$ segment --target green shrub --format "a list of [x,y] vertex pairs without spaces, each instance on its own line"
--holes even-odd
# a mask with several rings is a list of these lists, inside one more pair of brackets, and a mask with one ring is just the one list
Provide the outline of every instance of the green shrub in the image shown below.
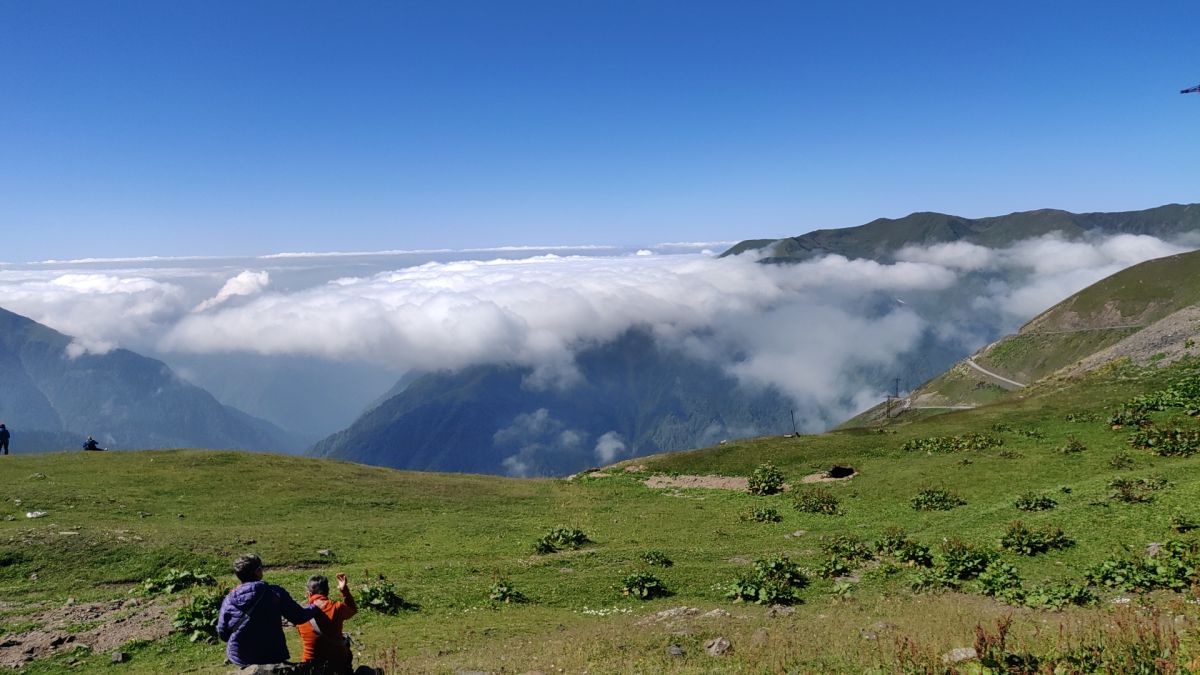
[[1131,468],[1134,466],[1135,462],[1134,457],[1123,451],[1119,451],[1108,460],[1109,467],[1116,470],[1123,470]]
[[961,585],[960,580],[948,574],[944,567],[919,569],[910,579],[910,588],[915,592],[936,592],[946,590],[957,590]]
[[528,598],[519,591],[515,589],[507,579],[499,578],[492,585],[489,590],[489,600],[496,603],[513,604],[524,603],[528,602]]
[[1124,406],[1120,406],[1108,420],[1109,425],[1116,430],[1126,426],[1132,426],[1139,427],[1150,423],[1149,417],[1144,409],[1136,407]]
[[1060,610],[1067,606],[1089,606],[1097,604],[1099,600],[1095,593],[1085,584],[1076,582],[1060,581],[1059,582],[1045,583],[1026,592],[1025,599],[1025,604],[1030,607],[1040,609]]
[[978,576],[996,558],[996,554],[989,550],[968,544],[955,538],[944,541],[941,547],[941,572],[946,578],[956,580],[971,580]]
[[145,580],[142,584],[142,592],[147,595],[154,595],[168,593],[175,593],[188,588],[199,586],[212,586],[216,584],[215,578],[208,574],[191,570],[181,570],[172,567],[162,576]]
[[958,495],[943,489],[924,489],[911,499],[910,503],[913,509],[919,511],[940,511],[949,510],[968,503]]
[[880,539],[876,541],[875,548],[878,553],[892,556],[898,561],[910,567],[930,567],[933,562],[931,553],[928,547],[909,538],[906,532],[900,528],[888,528]]
[[736,602],[752,602],[758,604],[793,604],[799,600],[795,592],[808,586],[810,581],[807,575],[785,555],[760,559],[755,561],[751,573],[741,576],[732,582],[726,595]]
[[1024,598],[1021,580],[1015,567],[1002,561],[994,560],[976,577],[981,593],[997,598],[1009,604],[1020,604]]
[[1054,509],[1057,505],[1057,501],[1047,495],[1043,495],[1033,492],[1026,492],[1019,496],[1014,503],[1015,507],[1020,510],[1033,512]]
[[358,605],[386,615],[395,615],[404,610],[416,610],[417,606],[404,600],[397,592],[395,584],[379,573],[374,579],[369,579],[360,586],[358,596]]
[[1045,433],[1041,430],[1037,428],[1032,428],[1028,429],[1022,429],[1015,432],[1019,435],[1036,440],[1041,440],[1045,439]]
[[1100,421],[1103,417],[1099,414],[1094,412],[1077,411],[1069,413],[1064,416],[1064,421],[1071,423],[1087,423]]
[[558,527],[548,531],[545,535],[536,541],[534,545],[535,552],[539,554],[547,554],[567,549],[577,549],[590,541],[586,534],[578,528]]
[[916,451],[930,453],[947,453],[969,451],[980,451],[1003,445],[1003,441],[999,437],[976,433],[966,433],[960,435],[923,438],[910,440],[903,444],[901,449],[905,451]]
[[1200,430],[1184,430],[1177,428],[1163,429],[1151,426],[1136,431],[1129,437],[1129,443],[1132,447],[1145,450],[1150,450],[1155,455],[1164,457],[1175,456],[1186,457],[1195,454],[1200,445]]
[[832,557],[844,560],[848,562],[865,562],[873,559],[874,555],[866,543],[859,539],[846,535],[838,535],[822,541],[822,548],[824,552]]
[[1200,524],[1193,518],[1180,512],[1176,512],[1171,515],[1169,523],[1172,530],[1178,533],[1185,533],[1200,528]]
[[839,500],[828,490],[824,488],[808,488],[797,491],[793,499],[794,508],[802,512],[829,515],[841,515],[842,512],[839,507]]
[[644,562],[649,565],[665,568],[673,567],[673,561],[666,554],[659,550],[649,550],[641,554],[640,558]]
[[1168,482],[1160,476],[1134,479],[1128,478],[1118,478],[1109,482],[1108,487],[1111,491],[1109,500],[1125,503],[1146,503],[1153,500],[1153,493],[1168,486]]
[[199,595],[190,599],[178,609],[172,622],[173,632],[187,634],[190,642],[198,642],[217,643],[217,637],[216,630],[220,606],[225,596],[224,593],[217,592]]
[[1007,530],[1000,540],[1001,548],[1021,555],[1032,556],[1052,550],[1064,549],[1074,545],[1074,541],[1065,535],[1061,529],[1047,525],[1035,530],[1028,527],[1020,521],[1013,521],[1007,526]]
[[626,576],[621,582],[620,589],[623,596],[634,597],[641,600],[647,600],[670,595],[670,593],[664,584],[656,577],[648,573],[638,572]]
[[764,507],[760,506],[752,509],[752,510],[741,515],[741,519],[748,522],[769,523],[781,522],[782,518],[777,509],[770,507]]
[[784,484],[784,475],[780,470],[770,463],[766,463],[756,467],[748,481],[748,491],[755,495],[769,495],[776,494],[782,491]]
[[1061,453],[1070,455],[1084,452],[1087,448],[1079,439],[1072,435],[1068,435],[1065,443],[1059,450]]
[[1140,592],[1161,589],[1182,591],[1200,582],[1200,543],[1171,540],[1160,546],[1156,556],[1139,559],[1125,558],[1109,558],[1095,565],[1087,571],[1086,579],[1095,584],[1132,592]]
[[816,571],[817,576],[827,579],[846,576],[852,573],[853,569],[849,562],[844,559],[836,557],[828,557],[819,565]]

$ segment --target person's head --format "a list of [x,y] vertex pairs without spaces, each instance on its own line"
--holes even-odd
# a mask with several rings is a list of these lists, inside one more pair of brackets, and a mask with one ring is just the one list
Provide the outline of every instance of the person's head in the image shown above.
[[310,595],[319,595],[328,596],[329,592],[329,580],[324,575],[315,575],[310,577],[307,583],[307,590]]
[[233,572],[238,579],[243,582],[250,582],[262,579],[262,562],[259,556],[253,553],[240,555],[233,563]]

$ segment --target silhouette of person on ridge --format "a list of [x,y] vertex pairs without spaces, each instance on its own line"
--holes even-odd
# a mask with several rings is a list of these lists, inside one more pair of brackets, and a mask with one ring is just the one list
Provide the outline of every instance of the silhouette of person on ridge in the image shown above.
[[0,450],[4,456],[9,454],[10,431],[6,427],[4,423],[0,423]]
[[100,447],[97,441],[93,437],[89,436],[83,444],[83,450],[88,451],[104,451],[105,448]]

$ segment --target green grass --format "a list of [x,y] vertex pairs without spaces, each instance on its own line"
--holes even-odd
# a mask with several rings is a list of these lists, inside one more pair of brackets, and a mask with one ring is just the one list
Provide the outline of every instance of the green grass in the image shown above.
[[[354,585],[380,573],[393,580],[404,599],[421,607],[392,617],[364,612],[347,624],[368,661],[392,665],[394,672],[452,672],[457,669],[617,672],[709,672],[716,663],[701,650],[703,640],[725,634],[736,648],[719,666],[730,673],[895,668],[899,637],[935,661],[938,651],[971,644],[977,622],[989,623],[1013,610],[980,595],[914,595],[908,588],[909,572],[863,574],[860,582],[839,587],[815,576],[794,616],[771,619],[764,608],[730,603],[726,586],[756,558],[784,554],[813,571],[826,559],[822,543],[840,534],[871,541],[895,525],[934,550],[948,537],[996,550],[1009,522],[1019,519],[1032,528],[1059,527],[1077,544],[1034,557],[999,553],[1030,587],[1047,580],[1081,580],[1086,568],[1122,550],[1140,552],[1147,543],[1182,536],[1171,532],[1172,514],[1200,515],[1200,457],[1164,458],[1133,450],[1134,468],[1113,470],[1109,460],[1127,447],[1128,430],[1112,431],[1103,421],[1067,422],[1068,414],[1089,413],[1100,419],[1135,394],[1154,390],[1197,365],[1189,360],[1166,370],[1108,369],[1072,386],[1034,387],[1022,397],[893,427],[894,434],[857,429],[795,438],[767,438],[636,460],[645,471],[608,470],[603,478],[521,480],[465,475],[400,472],[325,460],[204,450],[11,456],[2,460],[6,500],[0,503],[0,578],[6,637],[44,607],[125,597],[143,580],[175,567],[213,573],[224,587],[234,583],[227,564],[238,553],[255,550],[268,563],[267,578],[300,594],[308,574],[347,571]],[[793,509],[789,493],[761,497],[719,490],[650,490],[640,483],[647,472],[748,476],[765,461],[781,469],[790,483],[839,463],[856,467],[858,476],[822,486],[839,498],[842,515],[803,514]],[[133,647],[127,672],[224,672],[221,645],[192,644],[177,636]],[[1043,622],[1063,623],[1068,631],[1100,630],[1111,622],[1111,592],[1103,591],[1101,608],[1057,613],[1019,609],[1017,631],[1031,645],[1050,650],[1055,642]],[[982,451],[928,454],[901,450],[907,440],[972,432],[997,435],[1004,445]],[[1107,499],[1111,479],[1162,475],[1172,483],[1146,504],[1118,504]],[[580,528],[591,541],[581,548],[539,556],[532,551],[535,541],[557,526]],[[730,618],[681,620],[688,634],[667,622],[636,623],[654,612],[678,606],[725,609]],[[651,571],[674,595],[644,602],[620,594],[622,578]],[[57,672],[106,664],[108,654],[64,654],[27,666],[25,672]],[[925,488],[949,489],[968,503],[949,511],[913,511],[910,499]],[[1029,491],[1053,495],[1056,509],[1022,512],[1013,503]],[[520,591],[530,602],[498,605],[488,598],[498,578]],[[1173,594],[1158,594],[1149,603],[1174,609],[1190,625],[1196,609]],[[1153,413],[1160,423],[1196,429],[1200,424],[1176,411]],[[782,523],[750,523],[743,514],[765,507],[777,509]],[[660,551],[675,563],[667,568],[650,566],[641,558],[647,550]],[[887,636],[866,643],[860,633],[885,623]],[[1071,455],[1059,452],[1070,435],[1087,448]],[[666,654],[671,643],[685,649],[683,658]],[[48,511],[43,519],[24,518],[32,510]]]

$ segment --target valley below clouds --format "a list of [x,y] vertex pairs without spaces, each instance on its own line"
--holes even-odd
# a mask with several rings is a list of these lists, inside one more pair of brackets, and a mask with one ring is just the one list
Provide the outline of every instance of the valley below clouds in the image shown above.
[[[701,244],[621,249],[396,252],[384,254],[298,254],[252,258],[54,262],[0,266],[0,305],[75,337],[68,357],[124,347],[163,359],[189,377],[204,381],[196,372],[235,358],[289,359],[289,367],[302,370],[305,362],[377,371],[394,380],[407,371],[455,370],[486,363],[525,367],[524,388],[568,392],[584,378],[575,360],[580,351],[608,343],[632,329],[650,333],[659,347],[711,362],[747,387],[772,388],[790,398],[806,432],[823,429],[879,401],[906,360],[933,341],[960,358],[1009,331],[1067,295],[1133,263],[1190,249],[1189,242],[1169,242],[1145,235],[1120,235],[1075,242],[1050,234],[996,250],[964,242],[905,248],[870,261],[829,254],[793,265],[760,264],[755,253],[719,258]],[[626,450],[621,438],[607,434],[596,443],[598,459],[613,459]],[[339,383],[327,396],[350,396],[358,407],[383,393],[376,388],[348,394],[352,384]],[[341,417],[312,433],[332,433]],[[275,411],[275,422],[287,421],[287,411]]]

